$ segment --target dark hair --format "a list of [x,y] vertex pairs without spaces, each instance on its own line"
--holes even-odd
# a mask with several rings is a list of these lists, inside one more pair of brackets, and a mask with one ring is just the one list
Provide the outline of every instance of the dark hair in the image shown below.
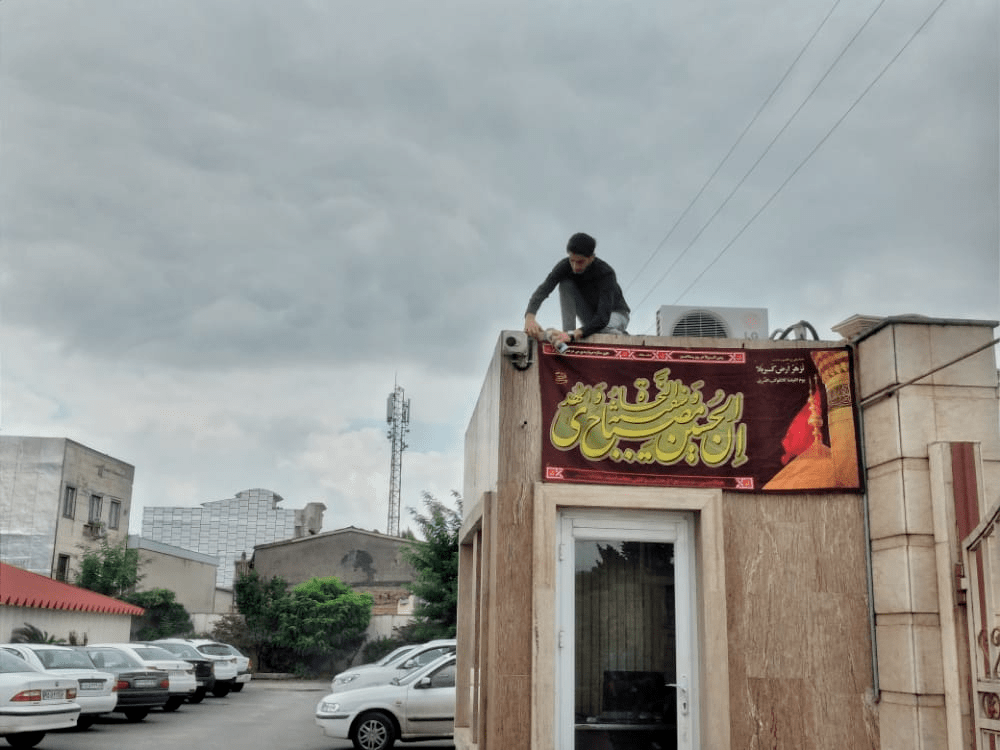
[[591,257],[594,254],[596,246],[596,240],[591,236],[585,233],[577,233],[571,236],[567,244],[567,253]]

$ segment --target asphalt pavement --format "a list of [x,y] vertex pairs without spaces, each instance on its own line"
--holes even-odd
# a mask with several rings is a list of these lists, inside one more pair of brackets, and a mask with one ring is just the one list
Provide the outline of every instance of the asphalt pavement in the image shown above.
[[[274,679],[254,679],[240,691],[219,699],[209,694],[202,703],[182,706],[175,712],[154,711],[142,722],[130,723],[120,713],[102,717],[89,730],[49,732],[38,746],[39,750],[105,750],[109,748],[154,747],[158,750],[187,750],[204,747],[216,747],[225,750],[347,750],[353,746],[349,741],[326,738],[314,721],[315,706],[328,691],[330,680]],[[447,742],[397,743],[397,747],[450,750],[455,746]]]

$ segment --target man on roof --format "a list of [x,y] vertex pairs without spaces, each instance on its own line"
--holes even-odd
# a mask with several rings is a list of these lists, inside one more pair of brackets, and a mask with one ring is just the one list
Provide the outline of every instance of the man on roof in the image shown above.
[[536,315],[542,303],[558,285],[559,291],[563,330],[552,332],[549,337],[552,344],[576,342],[595,333],[626,335],[630,309],[625,300],[613,269],[609,264],[596,256],[596,239],[585,233],[576,233],[569,238],[566,249],[567,257],[559,261],[530,298],[525,315],[524,331],[540,341],[546,339],[546,333],[536,320]]

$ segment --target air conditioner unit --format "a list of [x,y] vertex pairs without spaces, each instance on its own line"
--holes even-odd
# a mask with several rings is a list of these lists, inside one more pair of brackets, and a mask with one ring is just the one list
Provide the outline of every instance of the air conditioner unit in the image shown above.
[[668,337],[701,337],[747,339],[765,339],[769,338],[767,310],[760,308],[709,307],[703,308],[686,306],[661,306],[657,313],[657,335]]

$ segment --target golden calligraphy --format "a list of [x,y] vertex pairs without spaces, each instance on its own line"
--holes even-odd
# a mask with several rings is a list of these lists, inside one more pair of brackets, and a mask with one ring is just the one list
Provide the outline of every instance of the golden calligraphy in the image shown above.
[[[741,422],[743,411],[743,393],[727,394],[720,389],[706,401],[701,391],[705,381],[698,380],[688,385],[679,380],[670,379],[670,368],[664,368],[654,374],[655,397],[650,398],[650,381],[644,377],[634,381],[636,392],[634,401],[628,401],[628,389],[624,384],[610,387],[604,382],[593,385],[575,384],[557,408],[550,430],[550,441],[564,451],[578,446],[582,455],[589,460],[610,459],[617,462],[671,465],[684,461],[692,467],[700,463],[713,468],[728,463],[734,468],[746,464],[747,426]],[[622,447],[622,444],[640,442],[638,448]]]

